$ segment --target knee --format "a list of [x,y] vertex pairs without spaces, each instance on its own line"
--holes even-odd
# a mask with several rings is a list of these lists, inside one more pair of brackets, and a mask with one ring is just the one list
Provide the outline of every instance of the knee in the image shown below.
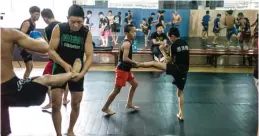
[[132,88],[137,88],[138,87],[138,83],[137,82],[133,84],[132,83]]
[[53,81],[52,77],[51,79],[52,76],[48,74],[47,74],[43,76],[43,80],[46,86],[50,86]]
[[79,100],[74,100],[76,101],[72,102],[71,106],[72,110],[77,111],[79,111],[80,107],[80,105],[81,101]]
[[55,112],[60,111],[61,107],[61,101],[58,101],[54,99],[52,99],[52,111]]

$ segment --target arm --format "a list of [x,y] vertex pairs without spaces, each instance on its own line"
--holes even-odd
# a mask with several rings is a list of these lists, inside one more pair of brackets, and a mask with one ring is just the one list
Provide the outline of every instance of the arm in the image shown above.
[[26,34],[26,33],[28,30],[30,26],[30,23],[27,21],[23,23],[22,26],[21,31]]
[[55,62],[64,68],[67,64],[68,65],[57,53],[56,51],[58,47],[60,40],[60,30],[59,25],[56,25],[54,29],[53,30],[51,39],[49,45],[50,43],[50,47],[48,51],[50,58]]
[[10,37],[14,37],[15,44],[16,43],[20,45],[18,46],[22,46],[21,47],[30,51],[32,51],[40,53],[46,53],[48,52],[48,48],[49,46],[47,42],[43,39],[42,38],[34,39],[31,38],[25,34],[17,30],[13,29],[9,29],[11,33],[10,32]]
[[182,19],[183,18],[179,15],[180,18],[178,23],[181,23]]
[[129,63],[137,65],[136,64],[138,63],[128,58],[130,47],[130,43],[129,42],[125,42],[122,44],[123,48],[123,61]]
[[80,72],[82,75],[86,75],[84,74],[87,72],[90,67],[92,63],[93,57],[93,50],[92,39],[92,35],[90,31],[89,31],[86,38],[85,47],[85,54],[86,58],[82,71]]

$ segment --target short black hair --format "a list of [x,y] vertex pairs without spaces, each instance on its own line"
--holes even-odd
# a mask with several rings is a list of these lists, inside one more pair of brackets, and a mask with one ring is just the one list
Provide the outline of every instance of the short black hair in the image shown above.
[[132,27],[134,27],[134,25],[130,24],[128,24],[124,26],[124,33],[129,33]]
[[47,18],[50,19],[54,18],[54,15],[51,9],[47,8],[46,8],[41,11],[41,15],[43,18]]
[[151,16],[156,14],[152,12],[151,15]]
[[217,17],[221,17],[221,14],[217,14]]
[[159,23],[156,25],[156,29],[161,26],[164,28],[164,26],[160,23]]
[[40,8],[36,6],[33,6],[29,8],[29,12],[32,14],[36,12],[39,12],[40,14]]
[[144,21],[146,21],[146,18],[141,19]]
[[128,10],[128,12],[131,12],[131,10]]
[[112,10],[107,11],[111,13],[112,13]]
[[180,33],[178,29],[178,28],[173,27],[169,29],[168,34],[170,36],[174,35],[174,36],[178,38],[179,36],[180,38]]
[[208,10],[207,9],[206,14],[209,14],[211,12]]
[[240,13],[239,11],[238,16],[242,16],[243,18],[244,15],[241,11]]
[[87,15],[92,14],[92,12],[93,11],[89,10],[87,11]]
[[103,12],[99,12],[98,15],[104,15]]
[[83,9],[80,5],[74,4],[71,6],[70,7],[68,11],[68,17],[72,16],[81,17],[84,19],[84,10]]
[[121,12],[118,12],[118,15],[121,15]]

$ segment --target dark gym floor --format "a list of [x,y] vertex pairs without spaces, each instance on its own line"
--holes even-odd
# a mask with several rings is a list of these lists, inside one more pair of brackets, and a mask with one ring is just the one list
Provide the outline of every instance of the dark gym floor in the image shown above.
[[[141,108],[139,112],[132,112],[125,109],[124,107],[127,97],[129,85],[122,89],[121,92],[113,103],[111,109],[118,113],[110,117],[106,117],[101,111],[102,106],[113,87],[114,81],[114,72],[89,72],[85,78],[85,86],[84,97],[81,106],[81,111],[74,130],[77,136],[102,136],[106,135],[117,136],[147,136],[152,135],[159,136],[163,135],[184,136],[255,136],[257,131],[258,119],[258,104],[257,93],[252,75],[248,74],[193,73],[189,73],[185,90],[184,89],[185,106],[184,110],[185,118],[184,122],[179,122],[176,116],[178,110],[176,92],[176,87],[171,84],[172,77],[158,72],[134,72],[136,78],[139,83],[133,102]],[[10,108],[11,123],[13,135],[18,136],[32,135],[39,136],[54,135],[55,133],[52,121],[51,116],[48,112],[42,112],[40,107],[31,107],[27,108]],[[68,108],[62,107],[62,113],[63,119],[62,132],[66,132],[68,126],[69,112],[72,110],[69,104]],[[43,71],[41,70],[34,70],[32,75],[38,75]],[[20,77],[23,72],[18,70],[16,71]],[[47,103],[48,99],[46,101],[43,105]]]

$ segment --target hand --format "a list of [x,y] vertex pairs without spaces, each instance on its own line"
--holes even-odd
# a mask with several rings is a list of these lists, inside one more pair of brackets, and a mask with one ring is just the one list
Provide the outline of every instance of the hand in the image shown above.
[[40,38],[42,37],[40,32],[38,31],[31,31],[30,33],[30,37],[35,39]]
[[66,63],[63,67],[64,68],[66,72],[71,72],[72,70],[72,66],[71,65]]
[[71,80],[71,81],[76,82],[77,82],[83,78],[85,76],[81,73],[80,73],[77,75],[72,79]]

